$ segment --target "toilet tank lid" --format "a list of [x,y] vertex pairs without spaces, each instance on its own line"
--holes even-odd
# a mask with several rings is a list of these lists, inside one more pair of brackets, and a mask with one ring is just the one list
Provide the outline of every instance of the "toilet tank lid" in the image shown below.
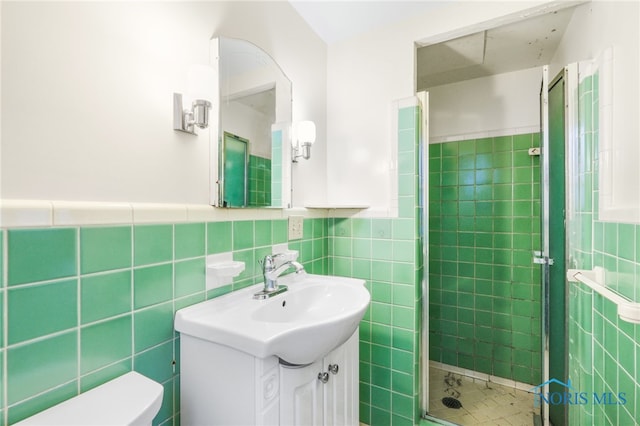
[[161,406],[163,391],[162,385],[136,372],[130,372],[39,413],[14,425],[46,425],[50,426],[61,425],[69,426],[106,425],[129,425],[139,423],[143,417],[152,414],[149,421],[151,421]]

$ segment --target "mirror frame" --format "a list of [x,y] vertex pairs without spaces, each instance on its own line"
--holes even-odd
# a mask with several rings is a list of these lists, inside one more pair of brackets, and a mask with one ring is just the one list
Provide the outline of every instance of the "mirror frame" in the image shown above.
[[[212,105],[212,112],[210,116],[209,145],[209,171],[210,205],[221,208],[260,209],[268,208],[283,209],[292,207],[292,192],[291,141],[293,83],[273,57],[258,46],[247,40],[236,38],[220,36],[213,36],[210,41],[210,51],[211,65],[217,74],[215,79],[214,88],[216,95],[211,101]],[[269,57],[285,79],[289,81],[289,99],[284,103],[278,104],[278,87],[276,82],[276,118],[280,115],[287,115],[287,120],[276,121],[271,128],[271,133],[280,132],[282,147],[282,160],[281,205],[273,206],[226,207],[222,205],[222,186],[220,180],[220,150],[225,131],[222,127],[221,97],[220,44],[220,39],[226,39],[240,41],[251,45]],[[280,107],[284,112],[278,113]]]

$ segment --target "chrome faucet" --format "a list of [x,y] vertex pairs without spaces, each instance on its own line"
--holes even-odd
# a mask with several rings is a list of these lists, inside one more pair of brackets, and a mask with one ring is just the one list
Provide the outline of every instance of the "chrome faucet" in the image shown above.
[[277,278],[290,268],[295,268],[295,273],[297,274],[305,271],[303,265],[295,261],[287,261],[276,268],[276,259],[285,255],[282,254],[276,254],[274,255],[268,255],[259,263],[261,264],[264,278],[264,289],[254,295],[254,299],[265,299],[287,291],[287,287],[278,285]]

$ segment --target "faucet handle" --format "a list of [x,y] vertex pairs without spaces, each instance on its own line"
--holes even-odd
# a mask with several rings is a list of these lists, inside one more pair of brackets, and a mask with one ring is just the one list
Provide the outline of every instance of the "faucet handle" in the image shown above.
[[265,256],[264,259],[258,261],[258,262],[261,266],[263,271],[263,273],[275,269],[275,259],[284,255],[282,254],[271,254]]

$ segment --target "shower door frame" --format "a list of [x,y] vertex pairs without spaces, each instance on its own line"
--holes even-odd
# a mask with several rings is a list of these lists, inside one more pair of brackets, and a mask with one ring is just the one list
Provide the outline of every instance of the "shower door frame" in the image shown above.
[[[567,257],[569,241],[567,237],[566,219],[571,197],[566,175],[573,170],[568,153],[570,144],[577,138],[578,123],[578,101],[577,96],[578,74],[578,64],[574,63],[563,67],[553,80],[549,80],[549,67],[544,65],[540,100],[541,114],[541,237],[541,252],[534,254],[534,263],[540,263],[542,268],[541,280],[542,304],[542,363],[541,367],[542,379],[542,393],[549,394],[551,352],[551,332],[552,296],[557,296],[559,291],[551,288],[551,266],[561,267],[560,273],[554,273],[555,283],[562,282],[564,329],[562,339],[564,346],[560,360],[554,357],[554,361],[564,363],[560,369],[563,377],[553,377],[565,383],[568,377],[568,287],[564,275],[568,261]],[[554,212],[550,211],[552,185],[551,172],[549,92],[560,81],[563,85],[562,89],[563,97],[563,157],[561,161],[564,179],[562,184],[564,193],[562,214],[564,223],[562,237],[554,237],[553,243],[550,236],[551,214],[557,215],[559,210],[556,202]],[[550,406],[540,403],[542,426],[550,425]],[[560,407],[554,406],[554,417],[561,416],[562,424],[568,424],[567,407],[562,404]],[[560,163],[555,162],[554,166],[556,171]],[[554,243],[559,253],[553,250]],[[562,240],[560,246],[556,243]]]

